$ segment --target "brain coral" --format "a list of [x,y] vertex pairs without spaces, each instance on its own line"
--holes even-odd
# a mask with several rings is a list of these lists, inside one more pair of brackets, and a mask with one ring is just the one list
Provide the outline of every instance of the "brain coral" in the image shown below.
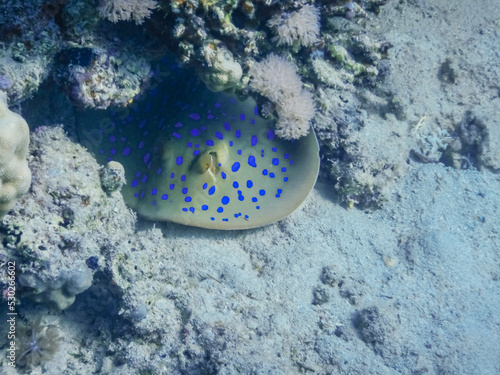
[[27,157],[29,142],[29,127],[23,118],[19,115],[9,110],[7,105],[6,94],[0,91],[0,219],[14,206],[16,200],[28,190],[31,182],[31,173],[28,167]]

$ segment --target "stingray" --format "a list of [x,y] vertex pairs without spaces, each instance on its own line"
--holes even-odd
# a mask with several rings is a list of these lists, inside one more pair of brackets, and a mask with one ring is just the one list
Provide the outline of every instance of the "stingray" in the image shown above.
[[205,228],[228,230],[255,228],[280,220],[290,214],[304,201],[316,182],[319,166],[319,146],[313,131],[301,139],[290,141],[279,139],[274,132],[274,123],[259,116],[256,103],[252,98],[241,100],[234,95],[211,92],[193,78],[187,79],[184,71],[176,70],[177,78],[168,80],[136,97],[126,108],[102,111],[82,111],[78,113],[79,135],[82,143],[95,154],[99,162],[117,161],[124,166],[127,182],[121,190],[126,203],[142,217],[157,221],[168,221]]

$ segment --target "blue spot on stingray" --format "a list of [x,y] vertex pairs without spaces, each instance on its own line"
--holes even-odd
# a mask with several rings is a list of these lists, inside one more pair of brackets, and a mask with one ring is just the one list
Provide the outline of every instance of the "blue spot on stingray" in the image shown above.
[[146,165],[149,161],[151,155],[152,154],[148,153],[144,156],[144,163],[146,163]]
[[233,182],[233,187],[236,188],[240,187],[239,186],[238,182],[236,181]]
[[275,176],[275,175],[272,171],[269,175],[270,178],[274,178]]
[[182,156],[178,156],[176,159],[176,164],[178,165],[182,165],[183,161],[183,160]]
[[202,205],[202,210],[204,211],[208,210],[208,205]]
[[192,147],[192,142],[189,142],[185,145],[190,148]]
[[230,147],[234,146],[233,145],[233,141],[230,141],[229,144]]
[[215,186],[213,186],[209,189],[208,193],[209,195],[213,195],[214,194],[216,189]]
[[188,116],[192,119],[194,120],[198,120],[202,117],[198,114],[196,113],[192,113]]
[[175,174],[173,173],[171,173],[170,176],[170,178],[174,178]]
[[293,165],[293,160],[290,160],[289,164],[292,165]]
[[195,211],[194,207],[190,207],[189,210],[190,212],[194,213]]
[[232,166],[232,172],[236,172],[238,171],[240,167],[240,163],[239,162],[235,162]]
[[144,143],[145,142],[141,141],[138,146],[139,149],[142,149],[144,147]]
[[288,177],[285,177],[284,180],[284,182],[287,182],[288,181]]
[[213,217],[209,218],[213,221],[216,219]]
[[267,133],[267,137],[269,140],[273,140],[273,139],[275,135],[274,131],[270,129],[269,129]]
[[144,175],[142,179],[142,182],[145,183],[146,183],[147,179],[147,175]]
[[225,172],[222,171],[221,174],[221,176],[223,179],[227,179],[225,178],[227,177]]
[[241,131],[240,130],[236,130],[235,136],[237,137],[235,138],[240,138],[241,136]]
[[255,197],[253,197],[252,200],[252,202],[257,202],[258,199]]
[[200,152],[200,150],[196,150],[193,152],[193,156],[195,156],[199,154]]
[[198,129],[194,128],[190,130],[190,134],[193,136],[198,136],[200,135],[200,131]]
[[243,201],[244,200],[244,196],[243,195],[239,195],[238,198],[239,201]]
[[207,187],[208,186],[207,183],[204,183],[204,184],[202,187],[204,191]]
[[132,187],[136,187],[138,184],[138,180],[136,179],[135,178],[132,182]]
[[141,174],[138,170],[136,173],[136,177],[139,177]]
[[116,137],[114,136],[110,136],[109,139],[109,141],[113,143],[114,142],[116,141]]
[[186,175],[182,175],[181,177],[181,181],[185,181],[186,179]]
[[168,195],[167,194],[163,194],[161,198],[163,200],[167,200],[168,199]]
[[[254,114],[257,115],[258,115],[258,108],[256,105],[254,108]],[[247,217],[246,215],[245,217]]]
[[242,154],[242,150],[238,150],[237,152],[240,156]]
[[218,213],[222,213],[223,212],[223,208],[221,207],[220,206],[217,210]]
[[186,188],[185,186],[182,190],[183,195],[184,194],[187,194],[188,190],[187,186]]
[[243,216],[247,219],[250,217],[247,215]]
[[192,198],[188,196],[185,198],[185,202],[191,202],[192,200]]
[[268,170],[266,169],[265,168],[262,172],[262,173],[265,177],[268,173]]
[[206,143],[207,146],[214,146],[214,144],[213,140],[207,140]]
[[260,209],[260,206],[256,206],[256,209]]
[[222,105],[218,102],[217,101],[214,105],[215,108],[220,108],[221,106]]
[[189,210],[186,208],[182,208],[182,211],[186,212]]
[[257,166],[256,164],[255,157],[252,155],[251,154],[248,158],[248,164],[253,167],[255,168]]
[[254,134],[251,138],[251,144],[252,146],[256,146],[257,142],[257,136],[255,135]]
[[240,120],[243,121],[245,120],[245,114],[241,113],[243,114],[240,114]]
[[178,123],[174,124],[174,127],[176,128],[180,128],[184,125],[180,122],[176,122]]
[[223,139],[223,134],[220,132],[218,131],[217,130],[215,134],[216,138],[217,138],[221,140]]
[[250,180],[247,180],[247,185],[246,183],[247,188],[252,188],[253,184],[254,183]]
[[229,197],[225,196],[223,198],[222,196],[221,202],[223,205],[227,205],[228,204],[230,200]]
[[161,168],[158,168],[157,173],[158,175],[161,174]]
[[276,166],[277,165],[279,165],[279,159],[277,158],[273,158],[272,160],[272,164]]
[[157,189],[155,188],[152,189],[152,194],[153,196],[157,194]]
[[259,190],[259,194],[260,196],[264,196],[265,194],[266,193],[264,189],[260,189],[262,190]]
[[115,155],[116,153],[116,148],[115,150],[114,148],[110,150],[110,154]]
[[154,200],[150,203],[153,205],[156,205],[156,200]]
[[285,153],[284,156],[285,159],[288,159],[289,158],[289,154],[287,153]]
[[253,119],[251,119],[251,124],[255,124],[255,120]]
[[135,192],[134,197],[138,197],[138,193],[136,193]]
[[173,136],[178,139],[181,139],[181,135],[178,133],[175,132],[171,134],[173,135]]
[[125,147],[123,151],[123,155],[125,156],[129,155],[131,150],[130,147]]
[[226,131],[230,131],[231,129],[230,124],[226,122],[224,123],[224,127]]
[[175,188],[175,184],[170,184],[169,188],[171,189],[169,190],[173,190]]
[[273,147],[272,150],[273,152],[277,152],[277,148],[275,147]]
[[286,167],[282,167],[281,170],[281,172],[286,172]]
[[193,147],[198,148],[199,146],[199,144],[195,144],[195,146]]

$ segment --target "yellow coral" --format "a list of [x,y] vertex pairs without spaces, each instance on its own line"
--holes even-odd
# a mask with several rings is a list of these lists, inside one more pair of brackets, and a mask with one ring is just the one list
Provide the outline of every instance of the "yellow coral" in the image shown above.
[[31,182],[31,172],[29,169],[27,159],[29,143],[29,128],[25,120],[19,115],[9,110],[6,99],[6,94],[0,91],[0,220],[14,205],[16,200],[28,190]]

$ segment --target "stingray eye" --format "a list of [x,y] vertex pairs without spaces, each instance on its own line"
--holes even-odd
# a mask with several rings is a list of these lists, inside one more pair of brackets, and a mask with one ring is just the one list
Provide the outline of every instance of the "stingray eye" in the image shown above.
[[209,170],[213,172],[216,166],[217,155],[216,152],[205,152],[205,153],[198,155],[193,161],[191,165],[191,169],[195,172],[200,173],[198,174],[203,174]]

